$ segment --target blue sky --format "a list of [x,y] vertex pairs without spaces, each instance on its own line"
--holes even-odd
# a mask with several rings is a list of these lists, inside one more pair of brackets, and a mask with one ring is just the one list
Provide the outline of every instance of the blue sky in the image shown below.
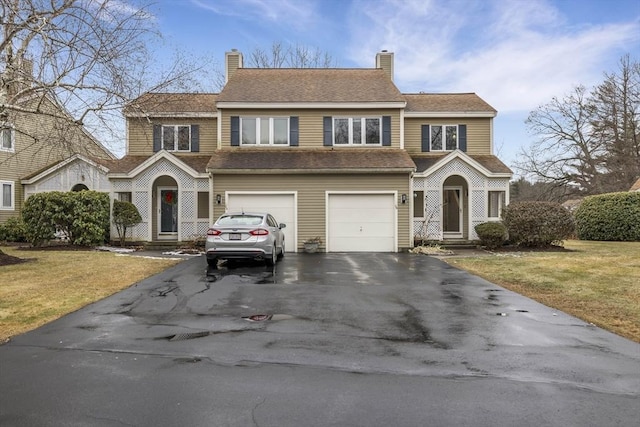
[[168,47],[212,59],[222,71],[225,51],[235,48],[246,54],[257,48],[267,49],[275,42],[319,48],[331,54],[339,67],[374,67],[376,52],[385,49],[395,53],[395,83],[402,92],[475,92],[499,111],[494,124],[495,153],[511,166],[521,146],[527,146],[535,139],[527,133],[524,121],[531,110],[557,96],[562,96],[578,84],[590,87],[602,81],[604,72],[614,72],[621,56],[629,52],[636,60],[640,59],[640,0],[302,0],[162,0],[153,10]]

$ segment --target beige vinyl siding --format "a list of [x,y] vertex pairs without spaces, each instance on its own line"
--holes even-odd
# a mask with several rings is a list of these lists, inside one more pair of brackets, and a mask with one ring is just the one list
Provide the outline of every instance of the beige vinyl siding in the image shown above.
[[323,148],[323,117],[327,116],[336,117],[374,117],[391,116],[391,147],[400,148],[400,109],[352,110],[348,109],[322,110],[317,109],[291,110],[228,110],[226,109],[222,111],[222,135],[220,143],[220,149],[235,148],[237,147],[231,147],[230,124],[230,117],[234,116],[245,117],[286,117],[295,116],[299,117],[299,147],[308,148]]
[[422,125],[452,125],[467,124],[467,154],[474,155],[487,155],[491,154],[491,118],[455,118],[451,119],[431,118],[405,118],[405,149],[411,155],[422,153],[421,146],[421,129]]
[[214,220],[225,212],[225,191],[253,191],[257,192],[278,191],[297,192],[298,210],[298,250],[301,250],[304,241],[317,236],[321,236],[323,240],[322,249],[326,249],[326,191],[353,191],[353,193],[371,191],[397,191],[398,221],[398,228],[397,233],[399,250],[412,247],[412,240],[410,220],[409,203],[401,204],[400,199],[402,194],[409,194],[409,176],[405,174],[382,174],[374,175],[358,174],[288,175],[221,175],[215,174],[213,178],[213,201],[218,193],[223,201],[221,205],[213,204],[214,210],[213,214]]
[[199,125],[199,137],[200,139],[199,154],[212,154],[217,146],[217,118],[179,118],[174,119],[168,118],[152,118],[150,123],[144,118],[127,118],[127,127],[128,149],[127,155],[153,155],[153,125],[157,124],[162,125]]
[[[40,114],[18,113],[9,114],[8,120],[14,127],[14,152],[0,151],[0,180],[14,182],[14,211],[0,210],[0,223],[4,222],[7,218],[20,215],[24,201],[24,193],[21,180],[77,153],[84,155],[109,158],[107,152],[77,126],[56,118],[51,115]],[[60,111],[56,105],[46,99],[40,107],[47,113],[59,115],[65,113]],[[24,108],[36,107],[25,103]],[[30,102],[34,103],[40,101],[39,97]]]

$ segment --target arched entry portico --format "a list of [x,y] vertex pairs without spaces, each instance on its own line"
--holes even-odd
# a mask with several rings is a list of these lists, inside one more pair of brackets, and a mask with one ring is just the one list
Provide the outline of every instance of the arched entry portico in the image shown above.
[[443,238],[448,239],[457,239],[468,238],[468,204],[466,200],[468,193],[468,186],[467,181],[461,176],[457,175],[453,175],[446,178],[442,187],[442,224]]

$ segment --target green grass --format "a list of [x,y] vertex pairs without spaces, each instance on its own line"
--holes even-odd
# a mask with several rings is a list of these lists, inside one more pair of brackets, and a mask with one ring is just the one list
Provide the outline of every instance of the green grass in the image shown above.
[[169,259],[152,259],[129,256],[118,256],[114,253],[91,251],[24,251],[9,247],[0,247],[5,254],[33,260],[20,264],[0,266],[0,343],[4,342],[12,336],[31,330],[91,303],[113,294],[145,278],[155,274],[179,262]]
[[498,253],[494,255],[471,258],[453,258],[448,260],[449,263],[549,306],[568,313],[640,343],[640,242],[613,242],[567,241],[564,247],[569,251],[561,252],[530,252]]

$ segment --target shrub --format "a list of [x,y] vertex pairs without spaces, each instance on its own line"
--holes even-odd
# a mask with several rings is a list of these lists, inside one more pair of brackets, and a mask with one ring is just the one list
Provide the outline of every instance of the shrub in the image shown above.
[[575,230],[572,214],[560,204],[551,202],[541,202],[527,201],[510,204],[503,211],[503,222],[507,229],[510,241],[518,246],[541,247],[557,244],[571,236]]
[[5,223],[0,225],[0,241],[21,242],[26,242],[26,227],[21,217],[9,217]]
[[142,221],[142,219],[136,206],[130,202],[114,200],[113,209],[113,222],[115,225],[120,241],[120,246],[124,248],[126,237],[126,233],[127,229],[134,226]]
[[575,213],[576,230],[579,238],[583,240],[616,241],[640,241],[640,192],[623,192],[597,195],[585,198]]
[[23,209],[23,216],[27,229],[28,240],[35,246],[39,246],[46,241],[52,239],[57,230],[65,234],[71,245],[92,245],[104,241],[105,233],[109,223],[109,199],[108,194],[94,191],[83,191],[79,192],[51,192],[35,194],[28,198]]
[[507,228],[500,222],[485,222],[475,226],[475,230],[480,240],[480,244],[489,249],[495,249],[501,247],[507,239]]

